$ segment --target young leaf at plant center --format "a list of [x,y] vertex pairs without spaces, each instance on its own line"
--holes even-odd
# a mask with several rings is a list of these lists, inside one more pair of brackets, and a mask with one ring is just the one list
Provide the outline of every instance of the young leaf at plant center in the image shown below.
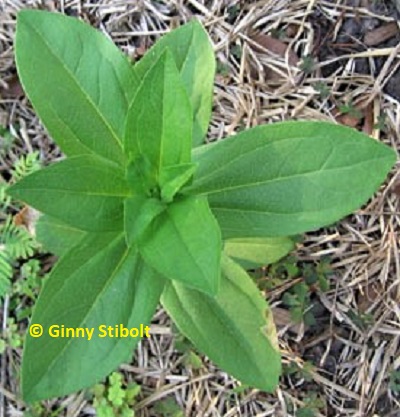
[[395,154],[392,149],[350,128],[323,122],[301,122],[297,121],[258,126],[228,139],[196,149],[193,156],[199,166],[194,175],[193,183],[183,191],[188,194],[207,194],[210,206],[219,223],[224,238],[245,237],[290,236],[331,224],[363,205],[383,181],[395,161]]
[[[98,326],[104,325],[114,327],[117,323],[130,328],[148,324],[156,308],[165,281],[145,265],[135,249],[127,249],[123,234],[112,233],[88,234],[76,247],[61,259],[46,282],[37,302],[30,325],[39,323],[43,328],[43,335],[37,339],[27,335],[22,366],[22,388],[24,400],[30,402],[68,394],[72,392],[92,385],[103,378],[129,357],[140,338],[100,337],[103,333]],[[64,325],[64,328],[79,328],[94,329],[90,341],[87,337],[50,337],[50,327],[55,325]]]
[[133,195],[138,195],[150,197],[159,197],[159,186],[157,182],[157,175],[155,170],[148,158],[144,154],[131,160],[128,164],[126,170],[126,176],[128,184],[131,190]]
[[244,383],[271,392],[276,388],[281,371],[281,364],[275,329],[271,313],[266,302],[261,296],[259,291],[251,279],[241,267],[223,255],[221,262],[222,273],[219,292],[214,298],[192,289],[176,281],[168,281],[161,298],[161,302],[180,330],[196,347],[222,368]]
[[172,202],[174,197],[180,190],[192,177],[198,165],[190,163],[173,166],[165,167],[161,172],[160,179],[161,195],[161,199],[167,203]]
[[66,253],[80,241],[86,234],[86,232],[80,229],[75,228],[64,223],[47,215],[42,215],[39,219],[35,227],[37,240],[43,245],[46,250],[60,257]]
[[139,194],[128,198],[124,202],[124,223],[126,239],[128,246],[135,245],[140,239],[147,228],[154,219],[167,208],[166,204],[156,198],[148,198],[145,196]]
[[146,74],[129,109],[126,123],[125,136],[125,151],[131,161],[141,157],[145,157],[153,169],[156,183],[159,183],[160,170],[164,167],[190,162],[191,156],[192,136],[191,105],[170,51],[166,50],[158,59]]
[[55,218],[67,224],[83,230],[92,231],[110,231],[123,229],[123,201],[130,193],[126,182],[124,172],[114,163],[106,161],[95,156],[83,155],[64,160],[32,174],[26,177],[11,187],[7,191],[11,196],[24,201],[38,210]]
[[54,13],[32,10],[24,10],[18,13],[16,40],[16,60],[19,78],[35,109],[52,137],[64,152],[69,156],[92,153],[100,155],[108,160],[122,163],[124,159],[122,148],[124,125],[128,108],[136,91],[139,81],[125,55],[103,34],[77,19]]
[[198,146],[202,144],[207,131],[211,115],[213,93],[216,64],[212,44],[207,33],[198,21],[195,20],[174,30],[162,37],[145,55],[135,66],[136,73],[142,79],[156,60],[168,48],[171,52],[192,105],[193,135],[193,145]]
[[169,279],[180,281],[191,287],[210,294],[217,294],[220,276],[220,259],[222,247],[220,232],[218,225],[209,208],[205,197],[191,197],[189,198],[177,199],[152,221],[140,238],[138,248],[145,261],[162,275]]
[[294,243],[291,238],[283,237],[276,238],[238,238],[225,241],[224,248],[224,253],[231,257],[245,269],[253,269],[268,265],[277,261],[287,255],[290,251],[294,249]]

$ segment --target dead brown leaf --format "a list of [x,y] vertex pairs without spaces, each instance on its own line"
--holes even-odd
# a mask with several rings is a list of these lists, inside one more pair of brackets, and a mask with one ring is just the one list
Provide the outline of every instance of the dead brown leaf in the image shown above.
[[388,22],[390,23],[383,24],[377,28],[370,31],[365,34],[364,39],[364,43],[368,46],[376,46],[388,40],[400,32],[399,31],[398,24],[395,22]]
[[291,66],[296,66],[300,60],[294,51],[290,49],[288,51],[289,45],[284,42],[269,35],[263,34],[256,34],[251,37],[253,41],[263,48],[257,48],[255,45],[254,49],[259,52],[263,52],[263,49],[269,50],[272,54],[285,58],[288,52],[288,61]]
[[37,221],[39,217],[39,212],[34,209],[33,208],[28,206],[25,206],[15,215],[13,220],[15,225],[19,226],[23,226],[26,227],[31,234],[35,234],[35,226]]
[[[288,54],[288,61],[291,66],[295,66],[298,64],[299,60],[298,56],[290,49],[288,44],[269,35],[263,34],[255,34],[250,36],[253,41],[261,47],[254,45],[253,47],[255,51],[261,53],[265,53],[265,49],[266,50],[270,51],[273,56],[277,56],[282,58],[282,60],[286,60],[286,54]],[[270,66],[264,65],[265,78],[270,82],[282,82],[282,75],[275,71]],[[252,61],[250,61],[252,73],[255,79],[259,70],[259,69]],[[284,71],[284,69],[280,69]]]
[[358,306],[358,310],[362,313],[366,312],[370,306],[380,298],[384,292],[384,288],[382,286],[379,282],[374,282],[372,283],[368,283],[363,289],[363,293],[360,293],[358,299],[359,297]]
[[4,99],[16,99],[22,96],[23,96],[24,92],[21,84],[17,75],[16,74],[9,77],[4,80],[7,85],[7,88],[1,87],[0,85],[0,96]]

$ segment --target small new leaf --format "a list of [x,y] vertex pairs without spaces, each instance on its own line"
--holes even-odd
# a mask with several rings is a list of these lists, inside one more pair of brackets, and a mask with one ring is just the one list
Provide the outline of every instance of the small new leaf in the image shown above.
[[144,156],[153,168],[154,179],[158,184],[161,168],[190,162],[191,156],[192,137],[191,106],[174,61],[168,49],[158,59],[146,74],[129,109],[125,131],[125,151],[131,161]]
[[134,245],[140,240],[143,234],[155,218],[167,208],[163,202],[156,198],[147,198],[146,196],[138,194],[126,199],[124,203],[124,213],[125,231],[127,242],[129,246]]
[[161,199],[167,203],[172,202],[173,198],[178,192],[192,177],[197,167],[197,164],[188,163],[164,168],[161,172],[160,180],[161,194]]

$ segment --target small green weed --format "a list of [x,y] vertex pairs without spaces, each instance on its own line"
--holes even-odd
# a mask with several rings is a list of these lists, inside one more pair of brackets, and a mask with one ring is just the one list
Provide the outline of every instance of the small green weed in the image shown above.
[[374,128],[379,130],[385,133],[387,133],[388,129],[387,124],[387,114],[383,112],[383,113],[378,116],[376,124],[375,123]]
[[227,21],[232,24],[236,19],[239,15],[240,11],[240,5],[237,4],[235,5],[230,6],[227,8],[227,12],[228,16],[227,17]]
[[316,82],[314,87],[315,89],[319,94],[322,99],[324,99],[328,98],[331,94],[331,90],[327,84],[321,81],[317,81],[319,82]]
[[375,320],[373,315],[368,313],[359,312],[353,311],[355,310],[350,309],[347,314],[350,319],[360,330],[364,331],[368,329],[374,322]]
[[320,291],[325,292],[329,290],[329,277],[332,273],[330,258],[322,258],[320,262],[316,263],[301,263],[294,256],[289,256],[267,267],[267,280],[257,283],[263,289],[270,290],[282,284],[286,281],[297,278],[302,278],[302,281],[295,284],[287,291],[283,295],[282,300],[285,306],[288,307],[291,313],[292,320],[296,323],[303,321],[308,325],[315,325],[315,319],[311,310],[312,306],[311,295],[315,292]]
[[4,155],[8,153],[12,147],[14,143],[15,138],[10,129],[2,125],[0,125],[0,145],[1,143],[0,150],[0,155]]
[[18,331],[18,325],[13,317],[9,317],[7,321],[7,326],[5,331],[3,335],[0,340],[1,340],[0,348],[0,353],[4,352],[7,346],[13,349],[17,348],[22,346],[23,339],[23,335]]
[[300,64],[300,69],[306,74],[310,74],[314,71],[315,67],[315,62],[314,58],[310,55],[306,55],[305,57],[304,55]]
[[313,314],[310,310],[312,306],[309,289],[308,285],[303,282],[296,284],[288,291],[284,293],[282,299],[284,304],[289,308],[293,322],[298,323],[304,321],[305,324],[311,326],[316,324],[316,322]]
[[[11,210],[13,203],[10,197],[6,193],[9,185],[0,177],[0,210],[1,208],[0,225],[0,300],[10,289],[10,283],[13,272],[13,265],[19,260],[25,260],[32,256],[40,246],[24,227],[20,226],[14,224],[12,215],[7,213]],[[19,158],[14,164],[11,170],[12,177],[10,181],[11,184],[21,179],[40,168],[39,156],[38,152],[33,152]]]
[[216,70],[217,74],[223,77],[225,77],[229,76],[230,72],[229,66],[219,60],[217,60],[217,65]]
[[107,379],[107,384],[97,384],[91,389],[94,396],[93,405],[96,411],[98,417],[132,417],[136,416],[132,407],[136,401],[136,397],[139,395],[141,387],[135,383],[130,384],[126,387],[123,386],[123,378],[122,374],[118,372],[114,372]]
[[392,370],[392,372],[390,374],[390,381],[389,385],[391,390],[398,394],[400,394],[400,370]]
[[230,47],[230,51],[231,55],[239,61],[240,61],[242,54],[242,48],[240,44],[235,44]]
[[308,382],[313,380],[312,373],[315,368],[314,364],[308,361],[304,362],[302,367],[297,364],[297,363],[293,361],[283,365],[283,375],[287,376],[291,376],[296,378],[299,379],[303,379]]
[[340,105],[339,108],[340,113],[344,114],[348,114],[350,116],[355,118],[359,120],[361,120],[363,116],[362,112],[358,109],[357,108],[353,103],[349,102],[350,103]]
[[157,412],[160,417],[184,417],[184,413],[180,406],[179,405],[173,398],[169,397],[160,401],[154,406],[154,410]]
[[309,396],[304,399],[304,407],[298,408],[296,411],[296,417],[315,417],[317,413],[318,413],[326,407],[326,404],[323,398],[316,392],[310,391],[307,395]]
[[196,353],[193,344],[178,331],[178,329],[174,326],[175,339],[174,340],[175,349],[184,355],[184,364],[189,367],[196,370],[202,368],[203,364],[201,357]]

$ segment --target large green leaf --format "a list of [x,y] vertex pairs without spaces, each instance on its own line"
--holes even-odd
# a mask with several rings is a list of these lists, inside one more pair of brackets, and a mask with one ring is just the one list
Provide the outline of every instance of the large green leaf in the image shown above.
[[62,222],[47,215],[42,215],[39,219],[35,227],[37,240],[43,245],[46,250],[58,256],[62,256],[78,243],[86,234],[86,232],[80,229],[73,227]]
[[369,199],[383,181],[396,159],[392,149],[350,128],[322,122],[286,122],[256,127],[228,139],[194,150],[194,161],[199,164],[192,185],[185,189],[188,194],[207,194],[210,206],[218,221],[224,238],[237,237],[288,236],[319,228],[332,223],[357,209]]
[[[39,323],[43,328],[43,336],[36,338],[27,335],[24,351],[22,370],[22,388],[24,400],[31,402],[57,396],[62,396],[83,388],[89,387],[106,376],[121,363],[129,359],[140,338],[99,337],[101,325],[113,326],[121,324],[127,328],[138,327],[149,323],[157,305],[164,283],[150,268],[145,265],[134,249],[128,250],[126,246],[124,236],[111,233],[89,235],[65,256],[60,261],[46,282],[37,302],[30,325]],[[54,338],[49,335],[49,328],[54,325],[64,325],[64,328],[75,328],[94,329],[91,340],[86,337],[74,337]]]
[[210,294],[215,294],[218,290],[220,274],[220,259],[222,246],[219,227],[209,208],[205,197],[192,197],[191,198],[177,199],[156,217],[148,226],[140,238],[138,245],[139,250],[146,262],[166,278],[183,282],[187,285]]
[[146,74],[129,109],[126,123],[125,136],[125,151],[131,160],[139,159],[146,158],[153,169],[154,178],[158,180],[162,168],[173,165],[190,162],[192,141],[191,136],[192,131],[191,110],[191,105],[170,51],[166,50],[157,60]]
[[264,266],[276,262],[294,249],[294,244],[293,240],[287,237],[278,237],[276,238],[242,238],[230,239],[225,242],[224,249],[225,253],[236,261],[245,269],[252,269]]
[[176,29],[162,37],[146,54],[135,66],[136,72],[141,79],[150,68],[158,57],[168,48],[172,54],[191,102],[193,110],[193,142],[194,146],[200,145],[203,141],[207,131],[211,115],[213,91],[214,77],[216,65],[213,47],[207,33],[198,21],[194,20],[193,21]]
[[220,288],[216,297],[211,297],[203,293],[190,289],[184,285],[175,281],[167,283],[161,298],[161,302],[180,330],[201,351],[223,369],[245,383],[266,391],[273,391],[277,385],[281,370],[280,354],[277,345],[277,339],[271,311],[255,285],[243,269],[224,256],[221,263],[222,273]]
[[18,182],[7,190],[14,198],[22,200],[41,211],[79,229],[91,231],[102,231],[123,230],[123,199],[129,195],[128,187],[122,170],[114,163],[89,155],[83,155],[69,158],[41,170],[37,171]]
[[123,161],[122,142],[124,124],[128,108],[135,92],[138,82],[131,65],[119,49],[103,34],[75,18],[67,17],[61,14],[30,10],[25,10],[18,13],[16,41],[16,61],[20,80],[34,107],[53,138],[67,155],[94,153],[118,162]]

